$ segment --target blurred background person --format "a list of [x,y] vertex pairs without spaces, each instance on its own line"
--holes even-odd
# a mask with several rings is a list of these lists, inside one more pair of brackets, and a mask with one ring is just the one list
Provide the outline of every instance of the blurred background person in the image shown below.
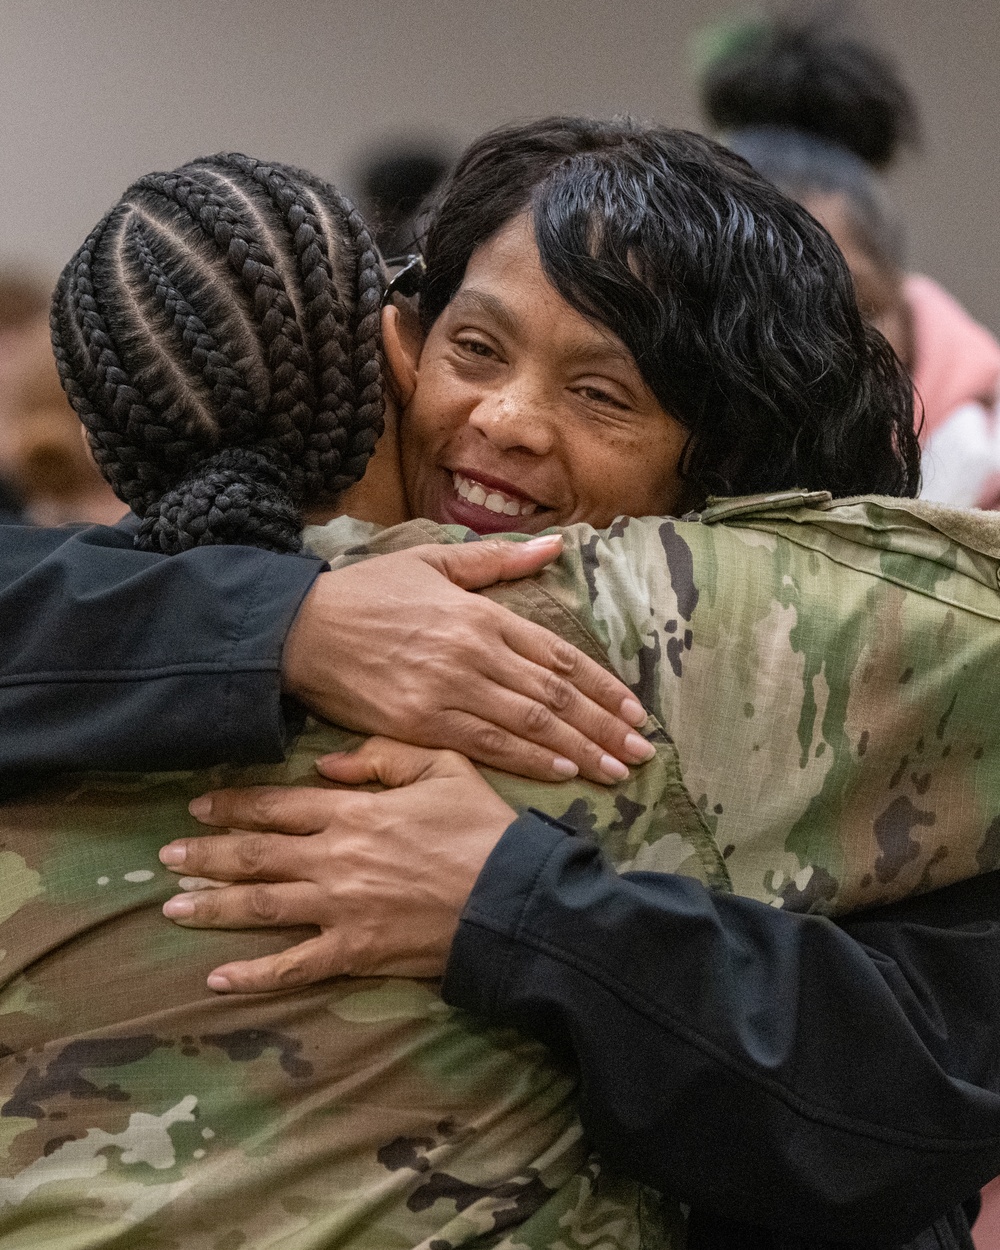
[[454,156],[432,138],[386,139],[366,149],[358,161],[356,177],[358,206],[368,222],[384,257],[402,257],[416,249],[421,212],[442,182],[454,161]]
[[12,478],[12,453],[9,440],[14,424],[8,419],[10,380],[29,333],[26,328],[38,318],[46,315],[48,302],[44,284],[27,271],[13,269],[0,272],[0,523],[25,521],[23,499]]
[[923,455],[923,497],[956,506],[994,507],[1000,504],[1000,423],[996,407],[1000,390],[1000,344],[950,294],[928,276],[906,272],[903,227],[891,203],[882,177],[904,149],[917,147],[922,130],[916,101],[888,57],[846,32],[827,15],[748,22],[713,28],[706,41],[707,61],[700,84],[704,115],[726,144],[807,209],[828,229],[849,262],[862,311],[886,336],[913,377]]
[[0,275],[0,515],[3,519],[48,526],[74,522],[114,524],[124,513],[125,509],[98,473],[81,436],[80,423],[61,390],[50,341],[48,321],[49,292],[45,283],[28,272],[13,271]]

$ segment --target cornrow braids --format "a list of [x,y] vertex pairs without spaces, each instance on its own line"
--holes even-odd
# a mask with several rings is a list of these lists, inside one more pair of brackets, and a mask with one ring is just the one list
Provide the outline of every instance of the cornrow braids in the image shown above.
[[137,547],[172,554],[203,544],[241,543],[283,552],[299,549],[303,506],[329,502],[360,477],[383,429],[384,391],[379,312],[384,282],[379,254],[359,213],[334,188],[302,170],[225,152],[139,179],[97,225],[61,274],[50,315],[53,347],[64,389],[86,428],[96,462],[116,493],[141,519]]

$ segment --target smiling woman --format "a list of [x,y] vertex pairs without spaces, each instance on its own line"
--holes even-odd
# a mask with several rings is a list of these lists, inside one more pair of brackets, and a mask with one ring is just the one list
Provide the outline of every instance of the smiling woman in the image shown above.
[[677,511],[683,487],[678,468],[689,432],[662,408],[626,347],[605,328],[586,319],[558,295],[542,268],[530,216],[519,216],[473,253],[458,292],[432,326],[403,396],[408,400],[401,436],[404,483],[413,515],[464,525],[480,533],[515,529],[536,534],[548,526],[587,521],[601,527],[620,514],[637,516]]
[[919,472],[910,393],[900,365],[883,337],[862,324],[844,258],[812,218],[731,152],[697,135],[620,120],[552,118],[487,134],[465,152],[434,213],[425,246],[426,273],[419,304],[427,344],[403,394],[409,401],[402,425],[404,475],[414,513],[497,530],[496,509],[517,501],[520,530],[584,520],[600,526],[619,514],[660,514],[698,506],[709,494],[743,494],[797,487],[901,495],[916,493]]

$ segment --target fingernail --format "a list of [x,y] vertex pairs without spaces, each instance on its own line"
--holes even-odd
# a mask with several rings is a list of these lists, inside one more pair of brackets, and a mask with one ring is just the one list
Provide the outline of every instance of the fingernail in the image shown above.
[[159,852],[159,861],[163,864],[169,866],[177,866],[183,864],[186,858],[186,846],[182,843],[172,843],[163,847]]
[[552,769],[559,777],[567,779],[577,776],[579,772],[578,766],[572,761],[563,757],[556,757],[552,763]]
[[600,767],[601,771],[612,780],[617,781],[626,779],[629,775],[629,771],[626,765],[608,754],[605,754],[601,756]]
[[197,819],[205,819],[211,815],[212,805],[211,799],[208,796],[204,795],[196,798],[190,802],[188,807],[189,813]]
[[224,992],[231,990],[231,984],[228,978],[217,973],[211,973],[207,978],[207,987],[213,990]]
[[653,745],[636,733],[629,733],[624,740],[624,747],[627,753],[634,762],[644,762],[652,757],[656,753]]
[[538,549],[562,544],[562,536],[558,534],[544,535],[533,538],[523,544],[526,548],[533,549]]
[[169,918],[178,918],[189,917],[195,913],[195,903],[193,899],[182,895],[171,898],[163,906],[162,911],[163,915]]
[[636,727],[642,726],[647,718],[647,713],[640,703],[635,698],[627,697],[622,701],[620,712],[622,719]]

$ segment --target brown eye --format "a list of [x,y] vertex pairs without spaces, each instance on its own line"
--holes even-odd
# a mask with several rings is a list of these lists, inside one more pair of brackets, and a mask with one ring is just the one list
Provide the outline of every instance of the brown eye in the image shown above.
[[490,345],[481,340],[473,338],[461,338],[456,340],[457,347],[468,355],[484,360],[497,359],[497,353]]
[[582,387],[579,393],[586,399],[591,402],[613,407],[620,409],[625,409],[627,405],[607,392],[595,387]]

